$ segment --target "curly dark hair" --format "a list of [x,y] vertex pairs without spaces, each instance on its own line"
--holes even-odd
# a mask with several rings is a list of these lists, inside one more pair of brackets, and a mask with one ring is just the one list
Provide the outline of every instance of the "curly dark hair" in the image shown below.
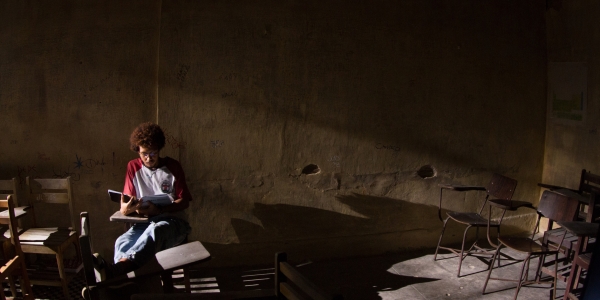
[[160,150],[165,146],[165,136],[163,131],[160,126],[154,123],[150,122],[146,122],[141,124],[135,128],[130,137],[130,149],[135,152],[139,152],[139,147],[141,146],[145,148]]

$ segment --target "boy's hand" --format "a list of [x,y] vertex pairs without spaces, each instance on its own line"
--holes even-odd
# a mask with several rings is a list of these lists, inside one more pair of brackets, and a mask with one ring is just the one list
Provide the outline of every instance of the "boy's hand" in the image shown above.
[[150,217],[157,215],[161,213],[160,209],[154,204],[153,203],[148,201],[138,207],[138,209],[136,210],[138,214],[143,215]]
[[139,200],[134,196],[124,195],[125,194],[121,195],[121,202],[120,200],[121,205],[120,210],[123,215],[128,215],[136,211],[141,205],[141,201],[137,201]]

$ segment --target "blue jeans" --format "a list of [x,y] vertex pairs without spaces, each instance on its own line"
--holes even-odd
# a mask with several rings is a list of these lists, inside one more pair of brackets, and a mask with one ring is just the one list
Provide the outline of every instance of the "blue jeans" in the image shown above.
[[138,267],[149,261],[154,256],[156,252],[170,248],[182,243],[191,231],[189,224],[185,221],[176,217],[161,215],[149,218],[149,223],[136,223],[126,232],[118,238],[115,243],[115,249],[114,260],[116,264],[122,257],[130,260]]

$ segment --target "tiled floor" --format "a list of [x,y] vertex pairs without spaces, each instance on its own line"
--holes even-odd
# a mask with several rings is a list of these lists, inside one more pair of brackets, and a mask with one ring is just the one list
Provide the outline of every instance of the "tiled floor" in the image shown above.
[[[401,253],[378,256],[336,260],[324,262],[294,261],[294,257],[288,257],[289,261],[316,284],[328,292],[343,295],[345,299],[369,300],[374,299],[474,299],[513,299],[515,282],[490,281],[486,296],[481,293],[487,272],[487,264],[475,257],[468,257],[463,264],[463,276],[457,279],[456,275],[458,259],[444,254],[441,260],[433,262],[433,250],[416,253]],[[255,267],[223,268],[199,268],[191,271],[193,293],[217,293],[225,291],[237,291],[255,289],[273,289],[273,266],[257,266]],[[522,288],[519,294],[519,299],[549,299],[551,289],[549,284],[527,286]],[[59,288],[34,286],[35,297],[39,299],[64,299]],[[503,266],[493,271],[493,276],[504,276],[517,279],[520,266],[504,259]],[[84,281],[80,278],[72,281],[70,288],[73,299],[81,299],[80,293]],[[560,282],[557,295],[562,298],[564,291],[564,284]],[[507,252],[511,257],[514,253]]]

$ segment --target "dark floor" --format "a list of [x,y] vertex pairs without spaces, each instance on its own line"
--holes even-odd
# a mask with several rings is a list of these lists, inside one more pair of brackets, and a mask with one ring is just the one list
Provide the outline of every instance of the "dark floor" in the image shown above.
[[[292,257],[288,258],[307,277],[330,294],[341,294],[346,299],[368,300],[375,299],[513,299],[516,283],[499,281],[489,281],[486,295],[482,295],[482,290],[487,273],[487,263],[474,257],[469,257],[463,262],[462,275],[457,279],[458,259],[448,254],[441,255],[441,259],[433,262],[433,251],[408,254],[396,254],[321,262],[294,262]],[[260,268],[199,270],[194,273],[194,292],[213,292],[262,288],[273,288],[273,269],[268,267]],[[549,299],[551,288],[550,283],[523,287],[519,293],[519,299]],[[509,260],[503,260],[501,268],[493,270],[492,277],[518,278],[521,265]],[[559,283],[557,294],[561,300],[564,293],[564,283]],[[514,253],[506,252],[511,256],[517,257]]]
[[[463,276],[456,278],[458,259],[446,254],[442,255],[441,260],[433,261],[433,251],[426,251],[418,253],[404,253],[349,259],[343,259],[324,262],[294,261],[294,257],[288,257],[289,261],[294,265],[307,277],[324,290],[333,294],[341,294],[346,299],[358,299],[362,300],[379,299],[512,299],[515,292],[515,282],[489,281],[486,296],[481,293],[487,273],[487,264],[482,260],[469,256],[463,263]],[[215,293],[256,289],[272,289],[274,284],[273,267],[269,266],[230,268],[204,268],[200,265],[191,271],[193,293]],[[549,299],[551,289],[549,284],[529,286],[522,288],[519,294],[519,299]],[[502,267],[493,270],[493,276],[502,276],[517,279],[520,265],[508,260],[503,260]],[[37,299],[64,299],[59,288],[34,286],[34,293]],[[82,278],[77,278],[70,283],[72,299],[81,299]],[[557,295],[562,299],[564,291],[564,283],[559,283]],[[513,253],[506,252],[510,256],[519,257]],[[184,288],[180,285],[175,285],[179,290]]]

